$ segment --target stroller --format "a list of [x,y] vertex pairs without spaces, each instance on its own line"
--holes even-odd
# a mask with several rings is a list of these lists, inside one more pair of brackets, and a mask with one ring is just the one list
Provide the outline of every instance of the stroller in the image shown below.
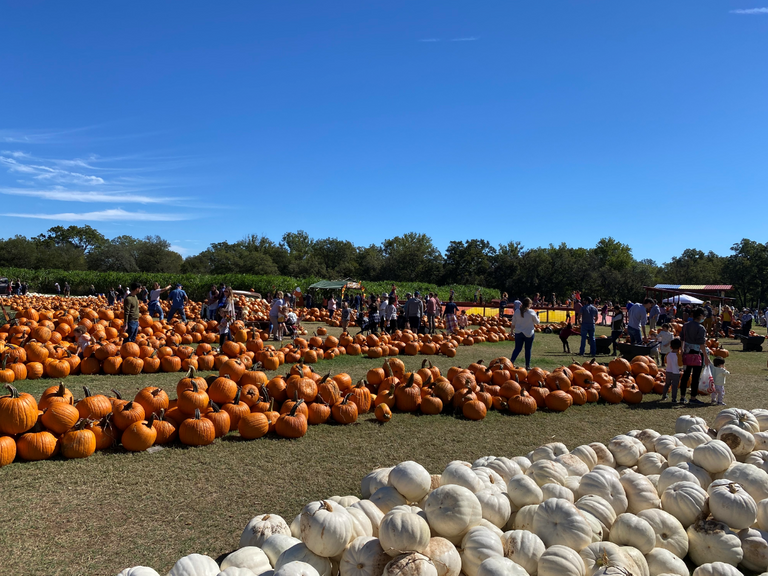
[[380,317],[378,313],[375,313],[372,318],[369,314],[367,317],[358,316],[358,318],[361,322],[359,334],[366,333],[377,333]]

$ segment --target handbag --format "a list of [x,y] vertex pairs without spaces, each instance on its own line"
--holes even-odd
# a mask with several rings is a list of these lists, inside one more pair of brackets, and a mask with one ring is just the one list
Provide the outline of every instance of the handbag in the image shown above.
[[702,366],[702,356],[698,353],[686,353],[682,355],[683,365],[686,366],[690,366],[695,367]]

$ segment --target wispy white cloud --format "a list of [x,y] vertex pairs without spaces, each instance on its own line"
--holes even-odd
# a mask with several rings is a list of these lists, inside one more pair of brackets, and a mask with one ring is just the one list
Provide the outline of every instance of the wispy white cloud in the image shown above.
[[187,255],[192,251],[189,249],[179,245],[171,244],[170,246],[170,250],[171,250],[180,254],[180,255],[185,256]]
[[479,39],[479,37],[469,36],[471,37],[460,37],[451,39],[451,42],[460,42],[471,41],[475,41]]
[[[43,165],[19,162],[17,159],[9,156],[0,156],[0,165],[4,165],[10,173],[18,173],[29,175],[38,180],[50,181],[58,183],[78,184],[97,185],[105,183],[104,179],[100,177]],[[25,157],[17,154],[17,158],[21,158]]]
[[438,38],[426,38],[422,39],[419,39],[419,42],[431,43],[435,42],[439,42],[441,40]]
[[768,7],[758,7],[760,8],[740,9],[731,10],[730,13],[734,14],[747,15],[755,15],[768,14]]
[[97,222],[131,221],[180,221],[193,219],[195,216],[180,214],[153,214],[141,212],[130,212],[119,208],[100,211],[81,213],[65,213],[51,214],[29,213],[16,213],[2,214],[6,217],[52,220],[63,222],[84,222],[88,221]]
[[71,190],[62,188],[44,189],[10,188],[0,188],[0,194],[14,196],[29,197],[55,201],[72,202],[107,203],[116,204],[132,203],[147,204],[175,204],[184,198],[152,196],[128,190],[118,190],[106,192],[102,191],[87,191]]

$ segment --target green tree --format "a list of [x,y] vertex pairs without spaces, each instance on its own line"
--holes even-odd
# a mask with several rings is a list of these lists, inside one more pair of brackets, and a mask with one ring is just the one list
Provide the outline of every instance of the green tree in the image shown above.
[[445,253],[444,272],[444,282],[458,284],[474,284],[486,287],[492,280],[492,270],[496,253],[495,248],[485,240],[473,239],[465,242],[459,241],[451,241]]
[[443,259],[441,253],[434,245],[431,238],[424,234],[410,232],[400,236],[385,240],[383,244],[384,263],[383,270],[383,275],[389,279],[399,281],[418,281],[434,283],[442,277]]
[[680,256],[674,257],[661,268],[661,276],[664,282],[674,284],[717,284],[723,282],[723,267],[726,259],[711,251],[707,253],[697,249],[686,249]]
[[726,277],[734,286],[737,296],[737,303],[741,306],[763,306],[766,301],[766,290],[768,286],[768,243],[763,244],[747,239],[743,239],[738,243],[733,245],[731,249],[733,254],[726,259],[723,271]]

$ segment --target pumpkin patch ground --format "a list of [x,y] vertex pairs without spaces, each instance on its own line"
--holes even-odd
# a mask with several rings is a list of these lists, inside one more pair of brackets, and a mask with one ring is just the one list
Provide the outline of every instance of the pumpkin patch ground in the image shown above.
[[[488,410],[481,421],[475,411],[465,411],[464,416],[407,414],[399,411],[361,414],[353,424],[312,426],[306,436],[297,440],[282,439],[272,434],[253,440],[242,440],[237,432],[221,436],[216,430],[189,430],[206,446],[190,447],[175,443],[156,451],[132,453],[122,448],[98,450],[90,457],[67,460],[61,456],[38,462],[17,462],[0,468],[3,504],[0,508],[0,564],[3,573],[74,574],[116,574],[127,566],[148,565],[165,574],[179,558],[195,552],[216,558],[237,548],[242,528],[256,514],[271,512],[292,519],[306,503],[333,495],[359,494],[361,478],[373,469],[407,460],[418,461],[431,472],[440,472],[452,460],[471,461],[484,455],[517,456],[548,442],[564,442],[569,448],[595,441],[603,442],[630,429],[673,430],[676,417],[689,413],[712,420],[721,407],[660,404],[658,394],[646,394],[639,404],[597,402],[571,406],[565,397],[527,417]],[[766,354],[740,352],[739,342],[724,339],[729,375],[725,400],[731,407],[768,408]],[[115,376],[70,376],[64,382],[79,400],[84,385],[95,394],[110,394],[112,388],[129,400],[145,387],[160,387],[175,399],[179,373],[159,373]],[[513,342],[501,342],[458,347],[455,357],[431,356],[430,360],[445,374],[449,368],[512,354]],[[572,356],[562,354],[560,340],[556,335],[537,334],[532,365],[548,370],[572,363]],[[317,372],[347,372],[355,383],[382,362],[360,356],[342,356],[315,364]],[[15,388],[38,399],[52,380],[16,381]],[[425,356],[399,356],[409,371],[418,369]],[[351,418],[352,406],[337,409],[339,418]],[[268,377],[287,372],[287,365],[267,372]],[[215,392],[227,398],[231,391],[223,387]],[[136,430],[136,442],[145,441],[142,430]],[[598,357],[599,362],[608,363],[610,357]],[[75,419],[75,412],[60,417]],[[90,446],[75,448],[89,453]],[[337,336],[338,328],[327,331]]]

